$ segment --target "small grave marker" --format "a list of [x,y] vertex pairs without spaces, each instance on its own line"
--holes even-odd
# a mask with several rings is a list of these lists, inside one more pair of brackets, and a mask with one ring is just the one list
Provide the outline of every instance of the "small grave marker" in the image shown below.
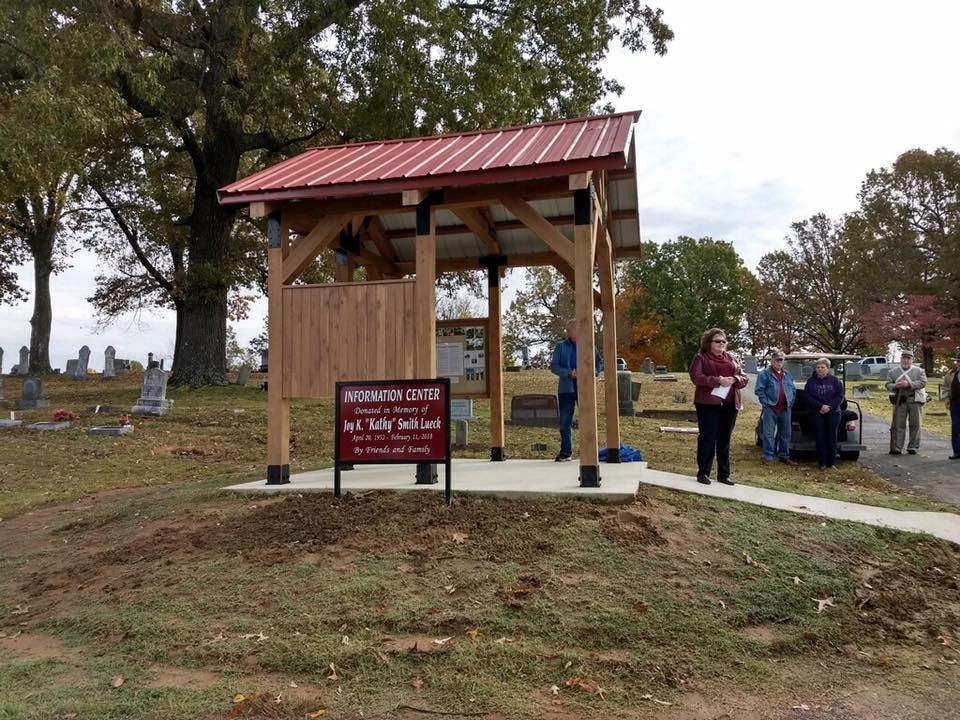
[[168,414],[174,402],[166,399],[168,373],[156,367],[144,372],[141,396],[131,410],[132,414],[139,416],[162,416]]

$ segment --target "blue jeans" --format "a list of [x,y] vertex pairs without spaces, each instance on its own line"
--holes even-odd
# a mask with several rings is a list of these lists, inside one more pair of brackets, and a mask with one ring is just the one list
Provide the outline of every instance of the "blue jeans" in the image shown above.
[[960,455],[960,405],[951,402],[950,409],[952,434],[951,435],[953,455]]
[[827,467],[835,466],[837,453],[837,438],[841,415],[838,411],[822,414],[813,409],[810,413],[810,420],[816,444],[816,451],[819,465]]
[[[784,460],[789,459],[789,446],[791,435],[791,412],[789,408],[779,413],[770,406],[763,406],[761,415],[763,444],[763,455],[765,459],[771,460],[776,456]],[[774,447],[775,443],[776,437],[776,453]]]
[[577,403],[577,393],[558,393],[559,428],[560,432],[560,453],[568,456],[572,455],[572,427],[573,423],[574,409]]

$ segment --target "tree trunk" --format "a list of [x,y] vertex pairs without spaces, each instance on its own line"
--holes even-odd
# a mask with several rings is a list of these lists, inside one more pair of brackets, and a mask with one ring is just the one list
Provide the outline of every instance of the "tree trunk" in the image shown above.
[[34,293],[34,306],[31,322],[29,372],[39,374],[51,372],[49,349],[52,321],[52,308],[50,290],[50,277],[53,269],[52,254],[56,230],[45,232],[43,237],[36,237],[30,244],[34,257],[35,288]]
[[184,325],[184,305],[182,301],[174,299],[175,315],[175,333],[174,354],[171,365],[171,371],[175,371],[178,365],[178,354],[182,344],[182,337]]
[[926,344],[922,344],[921,351],[923,368],[928,376],[932,375],[934,370],[934,351],[932,346]]
[[189,264],[186,275],[182,311],[177,313],[178,323],[174,359],[174,372],[170,379],[172,385],[227,385],[226,359],[227,294],[234,281],[228,267],[228,252],[235,216],[235,209],[221,207],[217,200],[216,189],[236,179],[241,152],[237,142],[211,143],[210,150],[204,154],[203,171],[199,172],[194,197],[194,210],[189,243]]

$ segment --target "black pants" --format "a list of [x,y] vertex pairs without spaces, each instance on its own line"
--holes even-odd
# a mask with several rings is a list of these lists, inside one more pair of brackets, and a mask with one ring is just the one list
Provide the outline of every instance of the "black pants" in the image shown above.
[[699,432],[697,444],[697,454],[698,474],[710,476],[715,454],[717,462],[717,479],[725,479],[730,477],[730,442],[738,411],[733,403],[720,405],[696,404]]
[[825,414],[821,414],[816,411],[811,411],[809,415],[811,426],[815,439],[818,464],[824,467],[831,467],[836,465],[838,431],[841,419],[841,414],[832,412]]

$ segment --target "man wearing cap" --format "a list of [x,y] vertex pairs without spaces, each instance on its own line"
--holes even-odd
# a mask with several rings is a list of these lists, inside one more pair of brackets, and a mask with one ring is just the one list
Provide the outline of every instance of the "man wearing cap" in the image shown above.
[[[574,410],[578,398],[577,377],[577,327],[575,321],[566,324],[566,338],[555,347],[551,363],[551,371],[558,376],[558,389],[557,393],[559,417],[560,443],[560,451],[554,460],[558,462],[570,461],[572,457],[572,429]],[[595,364],[593,377],[599,375],[602,369],[602,359],[595,347]],[[582,374],[589,382],[593,381],[588,370]]]
[[910,428],[907,449],[908,454],[913,455],[917,454],[920,442],[921,410],[926,398],[925,386],[926,382],[925,370],[918,366],[913,366],[913,351],[905,349],[901,353],[900,366],[891,369],[888,373],[886,385],[893,408],[890,454],[898,455],[902,454],[908,420]]
[[954,366],[943,378],[942,383],[945,393],[945,403],[951,418],[951,430],[952,454],[949,459],[956,460],[960,459],[960,351],[954,357]]
[[794,381],[790,372],[784,370],[785,355],[782,351],[775,349],[770,352],[770,364],[759,373],[756,380],[755,393],[761,406],[762,452],[762,463],[773,463],[776,455],[781,462],[791,465],[796,464],[790,459],[789,450],[791,431],[791,409],[796,395]]

